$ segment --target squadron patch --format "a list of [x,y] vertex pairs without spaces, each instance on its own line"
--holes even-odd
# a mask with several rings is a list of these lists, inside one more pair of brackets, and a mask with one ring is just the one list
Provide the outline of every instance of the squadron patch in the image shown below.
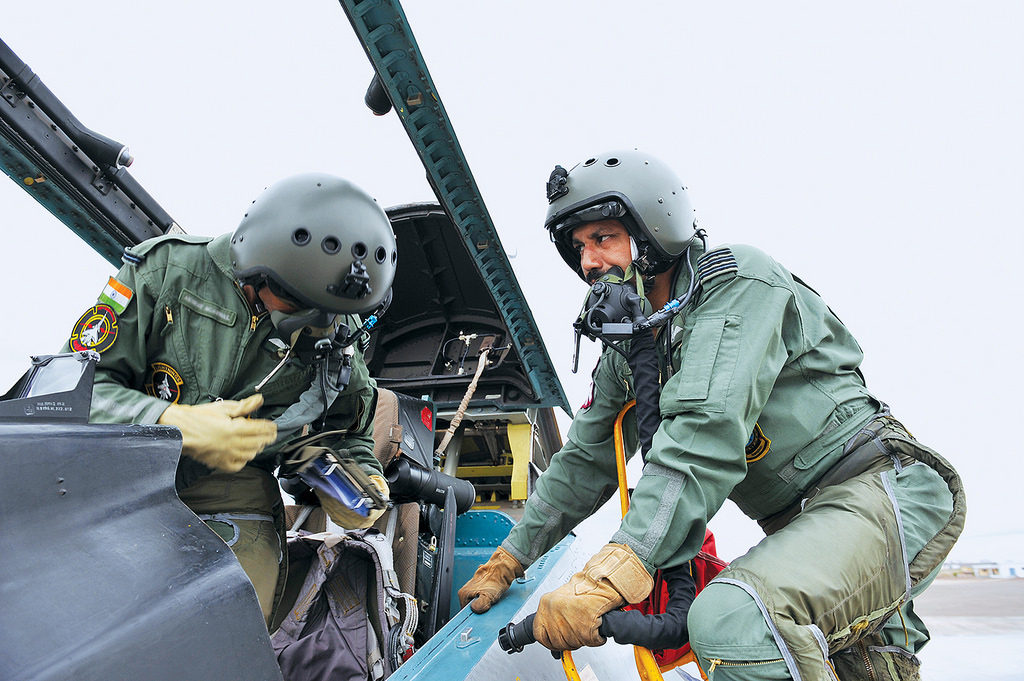
[[102,353],[111,347],[117,338],[118,330],[116,313],[109,305],[100,303],[92,307],[82,315],[76,323],[70,338],[69,343],[72,350],[77,351],[91,350]]
[[179,373],[171,366],[162,362],[156,362],[151,365],[152,370],[149,381],[144,385],[147,394],[172,403],[179,403],[183,382]]
[[753,431],[745,447],[746,462],[749,464],[761,460],[770,450],[771,440],[765,436],[759,425],[755,423]]

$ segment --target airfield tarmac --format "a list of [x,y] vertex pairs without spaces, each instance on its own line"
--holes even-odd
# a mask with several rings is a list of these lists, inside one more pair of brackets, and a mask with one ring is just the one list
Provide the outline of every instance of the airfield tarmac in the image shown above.
[[[1024,620],[1024,579],[1012,578],[1007,579],[962,576],[958,577],[940,577],[933,584],[916,602],[916,611],[925,619],[939,623],[944,629],[953,620],[973,617],[991,619],[1015,618]],[[953,630],[960,631],[958,626]]]
[[929,628],[933,640],[918,654],[922,662],[922,680],[968,679],[975,681],[1018,681],[1024,679],[1024,588],[1023,578],[991,578],[957,577],[937,579],[930,588],[915,601],[915,609]]

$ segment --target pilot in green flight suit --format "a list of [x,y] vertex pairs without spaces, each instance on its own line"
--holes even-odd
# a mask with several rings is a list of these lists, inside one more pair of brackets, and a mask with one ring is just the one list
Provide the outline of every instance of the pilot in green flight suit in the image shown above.
[[[598,631],[602,613],[648,596],[653,569],[680,566],[699,552],[708,522],[728,497],[765,529],[767,537],[727,568],[698,595],[687,616],[689,641],[704,671],[717,679],[918,679],[916,652],[928,639],[927,629],[913,611],[912,601],[934,578],[963,525],[965,508],[961,482],[952,467],[934,451],[918,443],[867,388],[858,368],[863,353],[851,334],[814,291],[765,254],[750,246],[722,246],[706,252],[685,187],[673,171],[657,159],[633,150],[596,155],[569,170],[556,168],[549,183],[546,226],[563,259],[589,282],[618,265],[657,311],[672,299],[681,300],[680,310],[655,338],[661,375],[660,419],[628,512],[609,543],[567,584],[542,597],[534,624],[536,639],[555,651],[605,643]],[[565,445],[553,458],[507,540],[460,591],[460,600],[484,612],[521,572],[612,495],[617,485],[612,432],[615,415],[634,395],[631,373],[623,356],[606,348],[594,372],[592,398],[575,416]],[[627,451],[636,451],[637,429],[634,409],[625,420]]]
[[[65,349],[100,351],[92,403],[91,422],[161,424],[180,428],[183,448],[175,482],[180,498],[230,545],[253,584],[269,625],[285,574],[283,503],[275,474],[288,443],[306,431],[337,431],[324,442],[335,450],[349,450],[385,499],[389,492],[373,452],[372,427],[376,392],[356,343],[343,353],[315,353],[314,342],[325,338],[343,342],[345,330],[356,333],[361,322],[355,315],[370,312],[389,300],[398,255],[389,219],[373,198],[346,180],[318,173],[287,178],[265,190],[251,205],[235,233],[214,238],[168,234],[126,250],[123,267],[103,291],[98,302],[80,318]],[[318,493],[332,520],[346,528],[369,527],[381,511],[365,517]]]

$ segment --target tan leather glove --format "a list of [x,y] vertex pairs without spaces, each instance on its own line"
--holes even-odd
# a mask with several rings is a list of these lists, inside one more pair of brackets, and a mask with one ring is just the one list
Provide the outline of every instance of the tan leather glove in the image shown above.
[[263,403],[263,395],[255,394],[241,401],[227,400],[196,405],[170,404],[158,420],[159,424],[177,427],[182,433],[182,450],[184,454],[214,469],[229,472],[238,472],[261,451],[276,440],[277,427],[271,420],[245,418],[259,409]]
[[573,575],[566,584],[541,597],[533,626],[533,632],[537,642],[554,651],[575,650],[583,646],[598,646],[606,642],[598,632],[603,614],[627,604],[642,601],[653,589],[653,579],[634,552],[626,545],[609,543],[587,562],[582,571]]
[[[328,495],[322,495],[318,490],[314,490],[322,506],[333,522],[345,529],[362,529],[370,527],[387,509],[370,509],[368,516],[363,516],[345,506],[344,504]],[[389,499],[389,486],[384,478],[376,474],[368,474],[369,479],[376,486],[382,497]]]
[[461,607],[465,607],[470,601],[473,612],[480,614],[486,612],[504,594],[515,579],[524,575],[524,569],[517,559],[505,550],[499,547],[492,555],[488,561],[477,569],[473,576],[458,592]]

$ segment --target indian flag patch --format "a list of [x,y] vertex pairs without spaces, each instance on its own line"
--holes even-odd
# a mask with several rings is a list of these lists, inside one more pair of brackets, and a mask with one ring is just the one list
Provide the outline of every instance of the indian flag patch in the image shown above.
[[99,296],[99,302],[104,303],[114,310],[116,314],[122,314],[127,307],[133,296],[133,291],[128,287],[114,278],[110,277],[107,284]]

